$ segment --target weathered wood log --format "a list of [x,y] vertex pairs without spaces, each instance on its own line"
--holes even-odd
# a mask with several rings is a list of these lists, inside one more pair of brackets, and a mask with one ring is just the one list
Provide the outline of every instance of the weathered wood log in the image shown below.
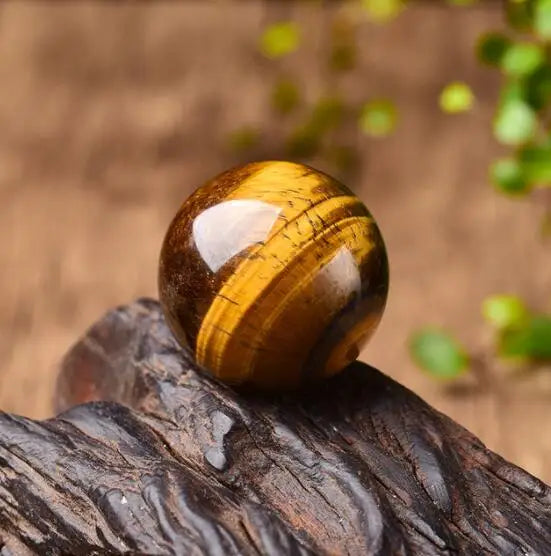
[[0,554],[363,554],[551,554],[551,488],[485,448],[478,439],[377,370],[359,362],[338,377],[310,391],[274,396],[238,393],[201,373],[176,345],[154,300],[142,300],[106,314],[69,353],[63,362],[58,391],[59,417],[40,422],[8,414],[0,414]]

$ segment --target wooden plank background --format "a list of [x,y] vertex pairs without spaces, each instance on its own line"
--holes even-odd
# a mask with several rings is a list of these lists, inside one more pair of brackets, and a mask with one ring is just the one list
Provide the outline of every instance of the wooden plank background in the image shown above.
[[[124,5],[104,3],[4,3],[0,9],[0,353],[0,408],[36,417],[48,416],[56,365],[65,350],[90,323],[110,307],[142,295],[156,295],[156,260],[164,232],[179,203],[200,183],[231,164],[248,160],[253,155],[230,153],[225,137],[233,130],[249,123],[270,131],[257,157],[281,157],[282,124],[269,108],[269,87],[282,71],[296,75],[311,100],[335,85],[323,62],[330,9],[256,2],[195,2]],[[432,323],[449,326],[476,352],[487,352],[492,340],[478,313],[483,296],[498,291],[517,292],[539,307],[549,306],[551,275],[549,247],[538,241],[537,221],[542,209],[535,203],[510,201],[495,194],[487,183],[487,163],[500,152],[489,131],[498,80],[491,71],[477,66],[471,52],[478,33],[502,25],[499,5],[449,10],[427,3],[409,10],[388,27],[367,26],[362,32],[360,68],[340,84],[341,90],[354,101],[387,94],[396,100],[401,111],[400,127],[392,138],[377,141],[355,136],[361,156],[360,176],[351,184],[377,217],[386,238],[391,260],[391,294],[382,327],[361,357],[399,380],[481,437],[491,447],[547,481],[551,481],[551,380],[549,371],[518,375],[497,364],[489,365],[490,387],[482,389],[473,381],[452,389],[437,385],[414,368],[406,352],[406,338],[417,325]],[[254,51],[261,25],[282,15],[282,10],[305,24],[305,47],[285,63],[268,63]],[[442,86],[453,78],[471,81],[479,99],[472,114],[454,117],[439,114],[435,101]]]

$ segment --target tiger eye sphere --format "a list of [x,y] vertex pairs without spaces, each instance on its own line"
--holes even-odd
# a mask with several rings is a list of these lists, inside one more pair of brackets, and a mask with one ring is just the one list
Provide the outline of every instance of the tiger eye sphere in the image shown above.
[[160,299],[166,319],[179,343],[193,353],[197,363],[223,381],[232,384],[246,384],[264,390],[289,389],[336,374],[356,359],[362,346],[371,336],[380,321],[388,293],[388,262],[383,240],[374,219],[359,199],[346,187],[326,174],[303,165],[289,162],[268,161],[248,164],[223,173],[200,188],[184,202],[169,227],[161,250],[159,276]]

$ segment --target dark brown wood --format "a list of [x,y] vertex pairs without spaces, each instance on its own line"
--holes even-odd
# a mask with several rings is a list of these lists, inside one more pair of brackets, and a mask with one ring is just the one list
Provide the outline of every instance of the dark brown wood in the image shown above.
[[156,301],[142,300],[108,313],[71,350],[64,361],[58,389],[59,417],[40,422],[8,414],[0,414],[0,526],[1,554],[329,554],[551,554],[551,488],[485,448],[478,439],[382,373],[361,363],[315,390],[271,397],[236,392],[197,371],[169,334]]

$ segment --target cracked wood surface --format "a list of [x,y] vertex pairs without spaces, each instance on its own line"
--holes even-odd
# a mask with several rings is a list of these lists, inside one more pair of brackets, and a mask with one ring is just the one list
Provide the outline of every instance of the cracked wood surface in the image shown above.
[[60,413],[54,420],[38,421],[7,414],[0,414],[0,539],[3,544],[1,554],[408,554],[551,554],[551,488],[485,448],[478,439],[379,371],[361,363],[314,390],[284,396],[260,396],[236,392],[199,373],[172,339],[156,301],[144,299],[109,312],[73,347],[63,362],[56,399]]

